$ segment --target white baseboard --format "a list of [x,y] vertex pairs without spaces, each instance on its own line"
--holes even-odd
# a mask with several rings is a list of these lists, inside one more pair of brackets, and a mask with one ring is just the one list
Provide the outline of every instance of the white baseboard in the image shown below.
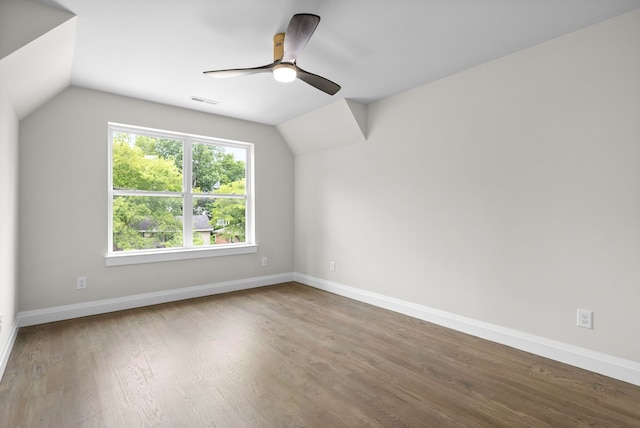
[[18,314],[18,327],[22,327],[105,313],[176,301],[260,287],[293,281],[293,273],[280,274],[242,279],[169,290],[109,299],[20,312]]
[[3,376],[20,327],[28,326],[105,313],[194,298],[260,287],[293,281],[293,273],[279,274],[243,279],[163,291],[155,292],[69,305],[19,312],[12,327],[12,332],[0,355],[0,381]]
[[640,386],[640,363],[616,357],[519,331],[476,320],[440,310],[352,287],[302,274],[294,273],[294,281],[346,297],[446,327],[541,356]]
[[19,327],[27,326],[170,302],[248,289],[294,281],[372,305],[387,309],[518,349],[640,386],[640,363],[623,359],[496,325],[483,322],[425,306],[298,273],[281,274],[229,281],[204,285],[129,296],[35,310],[19,312],[8,342],[2,351],[0,363],[0,380],[4,373],[11,351],[14,345]]
[[14,321],[11,330],[8,340],[4,347],[1,351],[0,358],[0,382],[4,374],[10,356],[16,340],[19,327],[18,328],[18,323]]

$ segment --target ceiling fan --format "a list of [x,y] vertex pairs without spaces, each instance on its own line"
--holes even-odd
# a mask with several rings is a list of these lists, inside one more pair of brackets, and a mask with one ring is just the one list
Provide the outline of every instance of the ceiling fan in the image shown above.
[[283,82],[290,82],[297,78],[314,87],[330,95],[334,95],[341,89],[339,85],[325,78],[304,70],[296,65],[297,58],[307,44],[320,21],[320,17],[313,14],[295,14],[290,21],[286,33],[279,33],[274,36],[274,61],[269,64],[252,68],[229,69],[205,71],[204,74],[218,78],[237,77],[266,72],[272,72],[276,80]]

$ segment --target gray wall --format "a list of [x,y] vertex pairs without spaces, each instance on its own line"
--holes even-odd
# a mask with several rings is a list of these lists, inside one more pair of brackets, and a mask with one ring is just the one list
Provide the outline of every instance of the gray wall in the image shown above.
[[[639,362],[637,314],[640,293],[640,27],[640,10],[373,104],[368,107],[368,142],[295,157],[295,272],[381,294]],[[576,328],[576,308],[594,310],[594,330]],[[336,272],[329,272],[329,261],[336,261]]]
[[[289,272],[293,272],[293,156],[274,127],[220,117],[78,88],[70,87],[20,122],[20,195],[19,199],[20,223],[19,277],[20,281],[20,310],[24,311],[112,298]],[[104,257],[107,250],[107,198],[108,158],[107,125],[108,121],[255,143],[256,239],[259,246],[258,254],[125,266],[106,267]],[[88,288],[81,291],[75,289],[76,276],[88,276]],[[268,255],[269,267],[261,267],[260,258]]]
[[0,360],[2,360],[2,354],[8,344],[18,307],[17,259],[18,199],[18,121],[11,104],[2,89],[0,87],[0,195],[2,195],[2,201],[0,212],[0,314],[2,318],[2,330],[0,334]]
[[[10,103],[0,93],[0,188],[9,208],[0,214],[0,309],[3,319],[0,347],[8,341],[9,324],[17,312],[16,263],[20,287],[19,307],[22,311],[294,271],[640,362],[635,313],[640,297],[640,71],[640,12],[634,12],[368,106],[368,142],[299,156],[294,159],[275,128],[203,114],[77,88],[69,88],[19,123],[19,165],[17,169],[18,123]],[[252,142],[256,144],[256,203],[259,254],[109,268],[104,265],[106,246],[107,120]],[[575,325],[576,307],[595,310],[594,330],[579,329]],[[75,277],[88,276],[88,290],[75,291]],[[19,173],[19,222],[15,209]],[[260,257],[269,256],[269,267],[260,267]],[[337,272],[329,272],[328,262],[337,261]],[[21,247],[16,258],[17,224]]]

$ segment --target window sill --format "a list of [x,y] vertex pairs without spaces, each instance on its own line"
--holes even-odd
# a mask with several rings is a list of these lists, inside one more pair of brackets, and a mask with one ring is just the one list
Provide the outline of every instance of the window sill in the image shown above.
[[105,260],[106,266],[116,266],[138,264],[160,262],[194,259],[257,253],[258,246],[254,244],[247,244],[245,245],[221,246],[202,248],[180,249],[152,252],[141,252],[130,251],[119,253],[109,254],[105,256]]

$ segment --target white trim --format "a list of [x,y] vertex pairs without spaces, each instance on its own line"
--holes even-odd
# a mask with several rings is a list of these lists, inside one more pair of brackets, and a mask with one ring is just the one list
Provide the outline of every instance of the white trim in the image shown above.
[[127,251],[109,254],[105,255],[105,262],[106,266],[114,266],[182,260],[234,255],[257,253],[258,246],[253,244],[231,244],[229,245],[220,245],[204,247],[190,248],[177,248],[175,249],[149,252],[139,251]]
[[326,280],[294,272],[294,281],[336,294],[446,327],[554,360],[640,386],[640,363],[624,359],[523,332],[476,320],[433,308],[340,284]]
[[107,299],[76,304],[18,312],[18,326],[22,327],[105,313],[188,299],[236,291],[289,282],[293,280],[293,273],[285,273],[266,276],[235,280],[156,292],[140,294],[117,298]]
[[12,330],[7,342],[0,355],[0,381],[1,381],[5,372],[7,364],[15,343],[17,336],[19,327],[17,321],[13,321]]
[[[182,168],[183,176],[183,181],[182,188],[184,192],[182,196],[183,206],[183,244],[185,248],[193,248],[193,230],[194,226],[193,221],[193,191],[192,187],[193,161],[193,141],[189,139],[184,141],[183,150]],[[110,219],[113,223],[113,218]]]
[[[250,246],[256,246],[254,233],[255,211],[255,196],[253,192],[253,163],[254,143],[229,140],[186,133],[149,128],[112,122],[107,122],[108,136],[108,192],[108,242],[106,260],[106,266],[111,266],[209,257],[253,253],[257,252],[257,246],[251,251]],[[243,199],[245,203],[245,245],[237,245],[242,249],[227,249],[194,247],[192,231],[193,227],[193,199],[199,197],[204,197],[204,194],[196,193],[191,184],[193,171],[193,152],[195,144],[201,144],[225,148],[243,149],[246,153],[245,166],[245,190],[243,194],[232,194],[212,193],[206,194],[209,199]],[[168,250],[163,249],[117,252],[113,251],[113,201],[116,196],[143,196],[181,198],[183,210],[183,239],[182,246]],[[119,189],[113,189],[113,155],[114,135],[118,132],[134,135],[141,135],[171,139],[182,143],[182,192],[166,191]]]
[[425,306],[298,273],[286,273],[273,275],[243,279],[150,293],[36,310],[19,312],[10,337],[4,349],[0,363],[0,380],[17,337],[18,328],[33,325],[175,301],[248,289],[294,281],[355,300],[400,313],[544,357],[640,386],[640,363],[597,352],[492,324],[483,322]]

